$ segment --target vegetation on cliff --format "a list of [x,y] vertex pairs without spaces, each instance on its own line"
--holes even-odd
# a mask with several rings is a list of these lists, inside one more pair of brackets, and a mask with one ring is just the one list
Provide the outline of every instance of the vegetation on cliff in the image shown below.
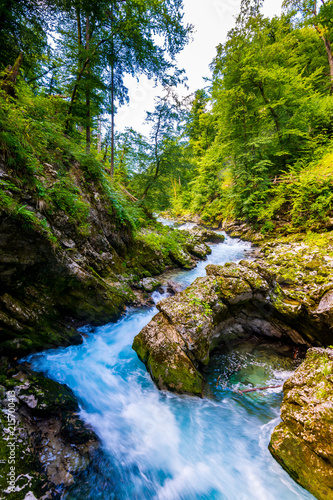
[[[57,127],[56,149],[63,150],[65,164],[71,156],[84,166],[88,176],[99,175],[95,160],[83,154],[90,151],[104,165],[105,173],[114,180],[113,185],[106,188],[120,219],[129,217],[131,225],[136,222],[129,203],[124,208],[124,197],[118,204],[116,190],[126,193],[127,198],[152,210],[170,210],[176,215],[199,214],[204,221],[217,224],[224,220],[236,218],[246,220],[259,227],[266,233],[282,227],[286,230],[306,230],[330,227],[332,216],[332,99],[331,4],[315,2],[285,2],[282,15],[269,19],[261,15],[261,1],[243,0],[239,16],[225,43],[218,46],[212,66],[213,75],[211,86],[183,100],[177,94],[177,85],[183,77],[172,59],[187,41],[191,28],[182,24],[181,1],[147,2],[140,7],[138,2],[90,5],[85,2],[46,3],[47,11],[56,17],[51,29],[49,18],[40,11],[38,2],[32,0],[20,9],[15,2],[8,2],[7,14],[10,22],[4,31],[4,47],[0,64],[4,71],[2,88],[11,94],[23,92],[15,87],[20,73],[33,91],[28,107],[35,107],[36,123],[11,110],[13,123],[17,121],[18,132],[28,126],[30,132],[12,144],[4,143],[17,157],[14,162],[25,161],[32,172],[37,168],[35,155],[28,159],[29,142],[40,143],[40,154]],[[115,134],[113,122],[107,133],[101,136],[100,125],[109,112],[114,118],[116,102],[122,103],[128,96],[123,80],[125,74],[137,74],[142,72],[163,82],[164,94],[157,100],[155,110],[146,119],[152,124],[149,138],[131,129]],[[60,187],[47,195],[81,221],[81,230],[85,231],[87,207],[79,203],[72,180],[65,176]],[[28,36],[31,48],[9,69],[20,46],[25,47]],[[46,37],[55,30],[57,34],[57,47],[50,45]],[[157,32],[166,42],[163,49],[153,38]],[[44,121],[46,135],[42,138],[37,130]],[[16,31],[11,26],[15,15],[19,27]],[[23,21],[26,14],[34,15],[34,21]],[[79,147],[69,146],[68,137],[72,138]],[[16,214],[21,208],[11,205],[10,210]],[[32,217],[22,208],[19,216]],[[52,159],[43,158],[41,163],[52,163]],[[133,26],[138,26],[139,32],[132,33]],[[46,222],[33,220],[39,226]],[[40,193],[42,203],[46,194]]]
[[0,276],[0,315],[1,349],[17,353],[80,341],[75,325],[86,322],[97,324],[117,318],[126,304],[137,303],[137,296],[130,287],[142,278],[160,273],[168,266],[194,267],[196,258],[203,258],[210,250],[203,242],[205,235],[193,235],[164,227],[155,220],[143,204],[134,202],[124,194],[110,176],[97,151],[92,149],[89,154],[78,136],[65,136],[62,128],[64,104],[60,98],[34,94],[24,82],[15,85],[15,98],[4,92],[0,95]]

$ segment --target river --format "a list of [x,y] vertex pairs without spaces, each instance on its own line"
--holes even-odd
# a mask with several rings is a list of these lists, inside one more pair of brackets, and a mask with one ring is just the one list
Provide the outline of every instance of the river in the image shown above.
[[[214,356],[207,370],[206,398],[180,396],[157,390],[145,368],[131,347],[134,336],[147,324],[156,312],[156,307],[143,309],[130,309],[118,322],[95,328],[83,328],[87,336],[81,345],[47,351],[29,357],[32,368],[71,388],[80,402],[81,417],[90,424],[102,441],[102,448],[95,456],[89,467],[62,497],[67,500],[113,499],[200,500],[281,500],[310,499],[314,497],[296,484],[271,456],[267,448],[271,432],[279,420],[279,409],[282,399],[281,388],[241,395],[233,389],[264,385],[281,385],[295,367],[291,352],[285,346],[256,342],[244,342],[228,352],[220,352]],[[186,287],[197,277],[205,275],[205,266],[209,263],[221,264],[242,259],[250,249],[250,244],[226,237],[225,243],[212,244],[212,253],[205,262],[199,262],[195,269],[188,271],[174,271],[168,276]],[[155,291],[154,301],[161,299],[159,293]]]

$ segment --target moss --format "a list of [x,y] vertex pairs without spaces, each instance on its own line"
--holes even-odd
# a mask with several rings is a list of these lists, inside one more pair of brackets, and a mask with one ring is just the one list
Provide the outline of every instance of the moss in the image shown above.
[[333,500],[333,471],[332,467],[333,449],[331,437],[333,426],[332,404],[333,398],[333,386],[329,379],[333,362],[333,353],[330,349],[312,348],[307,353],[305,361],[300,365],[292,377],[284,385],[284,398],[281,409],[282,423],[277,426],[272,435],[269,448],[272,454],[294,479],[320,499],[328,498]]
[[161,389],[167,389],[181,393],[196,395],[201,395],[203,390],[203,379],[201,375],[193,366],[191,362],[183,357],[175,361],[171,367],[168,363],[164,363],[150,355],[147,361],[147,366],[153,378]]
[[133,342],[132,347],[136,352],[140,360],[144,363],[146,363],[148,359],[149,355],[149,351],[143,339],[141,334],[137,334],[139,335],[136,335]]
[[290,432],[285,424],[281,422],[272,433],[269,449],[274,457],[293,479],[310,492],[320,500],[333,500],[333,472],[330,463],[324,459],[314,454],[301,438]]
[[25,381],[28,381],[29,385],[28,389],[21,389],[20,395],[34,396],[37,402],[35,411],[47,414],[58,412],[74,412],[78,410],[78,404],[72,392],[68,387],[29,370],[28,375],[25,375],[23,366],[23,371],[22,375],[18,380],[16,376],[16,385],[20,381],[23,385]]
[[0,423],[2,430],[0,440],[0,461],[2,465],[0,473],[0,489],[3,493],[8,489],[9,483],[9,479],[10,467],[14,467],[15,486],[20,490],[10,493],[10,499],[15,500],[23,500],[30,490],[37,498],[41,498],[45,493],[48,483],[46,476],[42,472],[39,464],[34,457],[29,438],[19,423],[14,431],[17,438],[15,441],[15,464],[10,464],[9,455],[8,438],[4,431],[8,426],[8,421],[0,405]]

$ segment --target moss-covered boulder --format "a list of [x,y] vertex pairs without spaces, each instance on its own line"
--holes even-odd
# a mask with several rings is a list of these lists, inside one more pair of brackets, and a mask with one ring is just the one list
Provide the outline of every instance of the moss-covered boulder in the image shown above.
[[210,229],[208,229],[199,225],[196,225],[186,231],[192,236],[192,237],[197,238],[198,241],[202,241],[216,243],[222,242],[225,240],[225,236],[223,234]]
[[191,269],[195,266],[198,259],[205,259],[207,255],[211,253],[211,248],[205,243],[208,241],[224,241],[224,235],[216,236],[215,231],[209,231],[199,227],[195,232],[184,230],[180,230],[160,225],[157,232],[151,228],[144,228],[137,234],[136,239],[135,251],[131,253],[131,259],[127,265],[127,267],[136,269],[140,272],[145,269],[153,274],[157,274],[163,272],[167,266],[178,266],[187,269]]
[[67,387],[31,371],[27,365],[18,366],[4,358],[0,358],[0,420],[1,424],[0,459],[3,465],[0,474],[0,490],[14,500],[22,500],[33,494],[35,498],[58,498],[57,488],[63,489],[73,484],[75,476],[86,469],[95,450],[100,445],[97,437],[78,416],[79,406],[71,390]]
[[[160,301],[157,306],[160,312],[135,338],[133,346],[142,361],[146,363],[153,378],[159,387],[168,388],[177,392],[188,392],[197,394],[197,380],[203,386],[202,367],[208,363],[211,350],[215,348],[254,334],[262,335],[295,342],[296,344],[307,345],[306,337],[295,330],[288,322],[291,313],[288,309],[287,322],[281,321],[281,304],[288,300],[267,269],[253,262],[243,261],[237,265],[229,263],[223,266],[210,265],[206,267],[207,276],[198,279],[188,288],[172,297]],[[182,381],[195,378],[195,391]],[[278,300],[280,309],[274,308]],[[188,389],[185,391],[181,390],[183,386]],[[196,371],[196,375],[193,374],[193,367]],[[160,371],[159,366],[163,367]]]
[[333,349],[312,348],[308,351],[306,359],[284,386],[284,397],[281,409],[282,422],[276,427],[271,437],[269,448],[272,454],[287,472],[300,484],[320,500],[333,500],[333,355]]
[[141,335],[135,337],[133,347],[136,351],[139,357],[146,365],[153,379],[160,389],[165,389],[177,392],[198,395],[202,394],[202,377],[198,372],[190,359],[185,353],[186,345],[177,331],[165,318],[162,313],[158,313],[146,328],[142,330]]

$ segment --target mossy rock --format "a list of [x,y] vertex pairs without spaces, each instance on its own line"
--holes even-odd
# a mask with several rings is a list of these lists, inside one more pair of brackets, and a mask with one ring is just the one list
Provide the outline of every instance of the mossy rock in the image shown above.
[[[33,452],[32,444],[26,429],[20,422],[16,421],[15,433],[13,434],[16,438],[15,441],[10,440],[9,428],[7,416],[4,412],[6,406],[4,403],[4,397],[2,397],[0,403],[0,421],[1,427],[0,450],[0,460],[2,464],[0,474],[0,490],[4,496],[2,498],[9,498],[15,500],[24,500],[29,491],[34,494],[36,498],[41,498],[48,490],[52,490],[52,486],[49,482]],[[14,447],[8,446],[11,442],[16,442]],[[9,453],[12,449],[12,455]],[[14,485],[14,489],[10,488]]]
[[333,499],[333,444],[332,440],[333,430],[333,349],[326,349],[315,348],[308,351],[306,359],[284,386],[284,397],[281,408],[282,423],[277,426],[272,435],[269,447],[272,454],[295,480],[320,500]]
[[203,379],[201,375],[197,370],[190,359],[186,354],[184,348],[184,343],[177,332],[165,319],[160,312],[150,323],[149,327],[145,327],[134,339],[133,348],[137,353],[142,362],[144,362],[157,386],[161,389],[165,389],[179,393],[183,393],[195,395],[201,395],[203,387]]
[[17,385],[18,390],[17,392],[19,400],[23,402],[37,414],[50,414],[59,412],[63,413],[68,412],[74,412],[78,411],[78,403],[71,389],[64,385],[47,378],[42,375],[32,371],[28,368],[18,366],[18,373],[11,378]]

